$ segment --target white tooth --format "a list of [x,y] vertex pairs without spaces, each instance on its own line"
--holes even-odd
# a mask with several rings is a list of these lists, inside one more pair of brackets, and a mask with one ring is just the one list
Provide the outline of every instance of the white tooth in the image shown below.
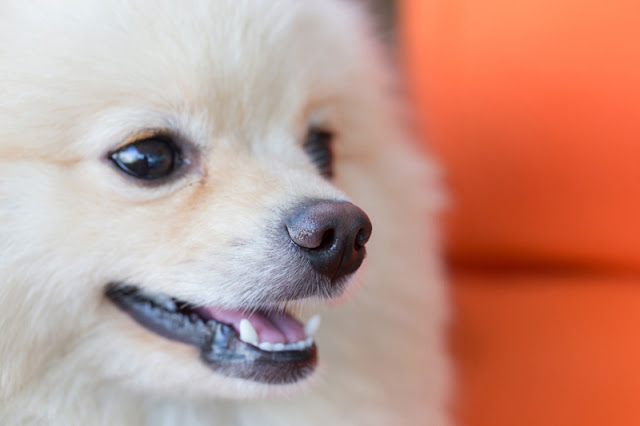
[[273,346],[273,350],[276,351],[283,351],[285,347],[286,346],[282,343],[275,343]]
[[295,343],[294,344],[294,349],[296,350],[300,350],[304,349],[306,345],[305,342],[306,341],[299,341]]
[[309,337],[313,336],[318,329],[320,325],[320,320],[321,320],[319,315],[314,315],[307,321],[304,327],[304,330],[307,337]]
[[254,345],[258,345],[258,335],[254,328],[251,324],[247,319],[241,319],[239,326],[240,336],[240,340]]
[[305,347],[311,347],[313,343],[313,338],[309,337],[304,341]]
[[273,344],[269,342],[263,342],[258,345],[260,349],[261,349],[265,351],[273,351]]
[[284,350],[293,350],[294,348],[295,343],[288,343],[284,345]]

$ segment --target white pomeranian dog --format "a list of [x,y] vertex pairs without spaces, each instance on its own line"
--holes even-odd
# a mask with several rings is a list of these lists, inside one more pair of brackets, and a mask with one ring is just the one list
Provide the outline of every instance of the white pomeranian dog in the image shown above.
[[6,0],[0,6],[0,425],[447,425],[448,368],[443,330],[448,311],[432,220],[440,198],[436,170],[417,153],[404,126],[393,78],[361,4],[345,0],[72,0],[64,1]]

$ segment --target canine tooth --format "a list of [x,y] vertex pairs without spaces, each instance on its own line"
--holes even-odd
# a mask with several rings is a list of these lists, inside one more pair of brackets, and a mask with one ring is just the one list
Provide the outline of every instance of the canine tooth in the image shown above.
[[258,345],[258,335],[251,323],[246,319],[242,319],[239,324],[240,340],[254,345]]
[[305,347],[311,347],[313,343],[313,338],[309,337],[304,341]]
[[273,351],[273,344],[269,342],[263,342],[258,345],[260,349],[267,351]]
[[304,327],[305,334],[309,337],[313,336],[318,329],[320,324],[320,320],[321,320],[319,315],[314,315],[307,321]]
[[285,349],[285,345],[282,343],[275,343],[273,346],[273,350],[276,351],[283,351]]

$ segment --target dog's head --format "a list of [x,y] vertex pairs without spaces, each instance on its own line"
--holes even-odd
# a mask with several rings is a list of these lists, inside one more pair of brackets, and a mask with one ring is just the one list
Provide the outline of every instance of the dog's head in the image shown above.
[[[266,389],[264,384],[293,384],[311,375],[318,358],[312,335],[318,319],[312,318],[305,326],[285,309],[288,302],[310,298],[331,299],[341,296],[364,259],[372,226],[366,214],[339,189],[351,177],[349,166],[364,156],[372,140],[384,137],[378,64],[361,19],[353,5],[337,1],[263,1],[233,0],[174,2],[140,1],[128,2],[77,2],[65,7],[15,1],[3,7],[0,29],[0,196],[2,272],[3,339],[5,352],[38,360],[28,365],[67,365],[100,380],[117,381],[133,388],[230,395]],[[32,369],[48,375],[44,366]]]

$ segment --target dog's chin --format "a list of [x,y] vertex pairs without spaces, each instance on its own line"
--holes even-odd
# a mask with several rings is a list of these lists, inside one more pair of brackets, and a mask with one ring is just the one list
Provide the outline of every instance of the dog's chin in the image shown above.
[[311,376],[317,365],[317,350],[312,336],[319,321],[313,319],[304,326],[286,311],[261,308],[226,309],[196,306],[168,295],[143,291],[136,286],[109,284],[106,289],[106,296],[117,306],[143,327],[161,337],[196,347],[199,352],[200,361],[215,372],[224,376],[258,384],[277,385],[295,384]]

